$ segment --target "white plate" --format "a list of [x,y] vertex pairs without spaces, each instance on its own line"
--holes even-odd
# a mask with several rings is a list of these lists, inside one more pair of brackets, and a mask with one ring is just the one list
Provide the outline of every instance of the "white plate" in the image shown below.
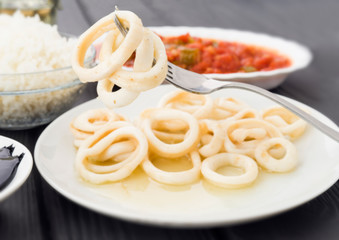
[[24,156],[19,165],[16,174],[10,183],[1,191],[0,192],[0,202],[8,197],[12,194],[25,182],[29,175],[31,171],[33,164],[33,159],[31,154],[29,150],[22,144],[10,138],[6,137],[0,135],[0,147],[13,145],[15,148],[13,154],[14,155],[19,155],[24,152]]
[[149,27],[158,34],[165,36],[174,36],[189,33],[193,36],[205,38],[236,42],[270,48],[275,50],[289,57],[292,61],[292,65],[286,68],[278,69],[270,71],[260,71],[248,73],[209,74],[205,74],[207,77],[222,80],[229,80],[249,83],[268,89],[276,87],[282,83],[290,73],[308,66],[312,59],[311,51],[306,47],[296,42],[273,36],[266,34],[231,29],[196,27],[178,26],[180,27],[172,26],[164,26],[160,27]]
[[[261,172],[259,178],[253,186],[239,190],[223,190],[212,186],[203,181],[189,186],[177,187],[164,186],[156,183],[143,176],[142,170],[138,170],[131,178],[123,182],[96,186],[84,183],[76,174],[73,165],[76,151],[72,142],[72,136],[69,130],[70,121],[82,112],[94,108],[103,107],[99,100],[92,100],[65,113],[47,127],[38,139],[34,153],[36,165],[40,173],[52,187],[71,200],[81,205],[106,215],[137,222],[159,225],[182,227],[225,225],[248,221],[279,213],[295,207],[308,201],[330,188],[339,179],[339,145],[310,126],[306,132],[296,143],[299,154],[300,161],[296,170],[287,174],[271,174]],[[116,111],[131,119],[138,115],[145,108],[155,106],[160,98],[166,93],[175,88],[166,84],[141,94],[137,100],[128,106]],[[260,109],[273,105],[271,101],[253,93],[234,89],[217,91],[213,96],[230,96],[238,98]],[[292,100],[291,101],[303,106],[318,118],[336,128],[334,123],[318,112]]]

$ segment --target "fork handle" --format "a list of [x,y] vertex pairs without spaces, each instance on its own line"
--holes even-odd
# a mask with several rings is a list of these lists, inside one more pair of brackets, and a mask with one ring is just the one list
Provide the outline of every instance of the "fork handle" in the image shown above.
[[258,93],[283,106],[303,119],[331,138],[338,142],[339,142],[339,134],[338,130],[335,129],[330,127],[308,113],[286,100],[279,96],[264,89],[251,85],[243,83],[238,83],[232,82],[218,88],[227,88],[231,87],[235,88],[242,89]]

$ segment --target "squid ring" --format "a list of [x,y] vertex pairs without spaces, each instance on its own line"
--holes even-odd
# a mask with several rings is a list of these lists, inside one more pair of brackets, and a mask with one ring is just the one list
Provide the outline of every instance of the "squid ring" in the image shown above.
[[[123,65],[129,58],[142,40],[143,34],[143,26],[141,20],[133,13],[129,11],[116,11],[99,20],[79,37],[79,41],[72,58],[72,67],[82,82],[94,82],[108,77],[123,66]],[[84,68],[83,63],[86,52],[89,47],[94,41],[105,33],[112,30],[117,31],[117,28],[114,23],[114,14],[116,14],[126,27],[128,25],[129,30],[124,40],[116,50],[110,56],[93,68]]]
[[[108,78],[104,78],[106,79],[99,80],[97,84],[97,90],[98,98],[104,103],[106,107],[111,108],[116,108],[128,105],[136,99],[141,92],[136,92],[128,90],[124,88],[120,88],[119,91],[112,92],[113,88],[115,84],[111,82]],[[99,57],[99,60],[102,61],[105,59],[109,58],[113,51],[118,47],[122,40],[118,39],[120,35],[115,31],[110,31],[107,35],[102,45]]]
[[262,118],[267,121],[279,128],[284,135],[289,137],[292,140],[294,140],[303,134],[306,128],[307,124],[304,120],[300,118],[285,108],[281,106],[275,106],[265,110],[262,114]]
[[222,130],[219,125],[219,124],[211,120],[201,120],[200,126],[201,125],[203,129],[202,132],[207,132],[206,135],[210,135],[208,134],[209,130],[213,134],[209,140],[208,138],[208,142],[204,143],[203,139],[205,139],[203,134],[202,138],[201,136],[202,141],[201,142],[202,146],[199,149],[199,153],[204,157],[208,157],[218,153],[221,149],[223,145],[224,141],[224,137],[225,137]]
[[[297,163],[297,153],[295,145],[286,139],[284,138],[272,138],[262,142],[256,147],[255,152],[255,158],[259,165],[269,171],[274,172],[286,172],[291,170],[295,168]],[[284,156],[280,159],[275,158],[268,152],[270,148],[275,147],[273,146],[278,146],[284,148],[285,152]]]
[[155,180],[161,183],[167,184],[178,185],[191,183],[197,180],[200,175],[201,161],[199,154],[195,151],[189,152],[189,156],[192,162],[193,166],[191,169],[183,171],[176,172],[172,172],[164,171],[154,166],[152,162],[150,161],[149,157],[146,157],[144,161],[142,162],[142,166],[144,170],[147,174],[149,176]]
[[131,91],[125,88],[120,88],[118,91],[112,92],[114,85],[109,79],[102,79],[104,80],[99,80],[97,84],[97,88],[98,98],[104,103],[106,107],[111,108],[116,108],[128,105],[132,102],[139,96],[140,92]]
[[218,98],[214,100],[214,106],[213,111],[212,118],[216,120],[224,120],[234,115],[245,108],[248,108],[248,105],[242,102],[241,101],[231,97],[227,97],[229,98]]
[[[207,158],[203,162],[201,168],[202,175],[210,182],[218,186],[225,188],[238,188],[246,186],[254,182],[257,177],[258,173],[258,167],[255,161],[251,158],[244,155],[232,153],[220,153]],[[238,176],[227,176],[217,173],[216,170],[223,166],[232,166],[243,169],[244,173]]]
[[[156,108],[147,110],[141,115],[150,115],[146,118],[142,118],[141,122],[141,126],[149,142],[151,150],[158,155],[167,157],[172,158],[184,155],[192,150],[196,147],[199,140],[200,131],[199,126],[197,119],[190,114],[185,112],[173,109],[164,109]],[[173,144],[164,142],[159,139],[156,135],[152,128],[158,121],[167,121],[169,120],[180,120],[185,122],[188,126],[188,130],[185,134],[183,141]]]
[[[131,174],[145,158],[148,152],[148,145],[147,140],[143,133],[137,128],[126,122],[117,121],[112,123],[96,132],[94,135],[86,139],[77,152],[75,163],[75,168],[83,179],[94,184],[98,184],[117,181],[125,178]],[[114,162],[105,169],[104,167],[98,167],[99,171],[95,171],[94,163],[100,166],[101,162],[95,161],[98,156],[107,150],[113,144],[126,139],[131,139],[135,144],[135,150],[123,160],[119,159],[118,163]]]
[[[134,67],[133,71],[123,70],[125,69],[120,69],[111,76],[110,80],[122,88],[126,88],[132,91],[145,91],[160,85],[165,78],[167,73],[167,59],[166,50],[164,45],[160,38],[154,33],[147,29],[144,29],[144,36],[143,40],[140,45],[136,50],[136,58],[134,63]],[[152,66],[153,58],[157,60],[154,66]]]
[[253,158],[255,148],[258,144],[260,142],[268,138],[277,137],[283,137],[280,131],[273,125],[263,120],[257,119],[241,119],[243,120],[231,121],[224,126],[224,130],[226,135],[225,139],[224,146],[227,152],[237,153],[247,155]]
[[119,114],[118,114],[111,110],[103,108],[98,109],[94,109],[88,110],[82,113],[72,120],[70,127],[71,131],[75,139],[74,144],[78,148],[82,142],[88,137],[94,134],[94,132],[100,129],[111,122],[116,121],[121,121],[126,119]]
[[179,90],[171,92],[163,97],[160,101],[158,105],[159,107],[170,108],[181,110],[190,113],[198,119],[206,118],[210,116],[213,108],[213,101],[211,97],[207,95],[199,95],[186,92]]
[[231,117],[230,117],[226,120],[232,120],[249,119],[257,119],[259,118],[259,114],[258,111],[252,108],[244,108]]

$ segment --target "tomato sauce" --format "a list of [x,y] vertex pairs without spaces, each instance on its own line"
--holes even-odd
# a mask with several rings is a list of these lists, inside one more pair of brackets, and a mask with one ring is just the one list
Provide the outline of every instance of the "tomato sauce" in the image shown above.
[[160,36],[165,45],[169,61],[185,69],[204,74],[213,73],[232,73],[243,72],[266,71],[287,67],[291,65],[290,59],[273,50],[267,49],[262,47],[243,44],[241,43],[216,40],[194,37],[187,33],[183,35],[166,37],[164,36]]

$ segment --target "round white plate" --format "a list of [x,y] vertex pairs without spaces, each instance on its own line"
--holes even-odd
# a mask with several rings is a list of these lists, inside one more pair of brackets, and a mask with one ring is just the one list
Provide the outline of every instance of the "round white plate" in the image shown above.
[[14,155],[19,155],[24,152],[24,156],[20,163],[18,167],[15,175],[11,182],[2,190],[0,192],[0,202],[8,197],[12,194],[25,182],[29,175],[32,169],[33,163],[33,159],[31,154],[29,150],[22,144],[10,138],[2,136],[0,136],[0,147],[13,145],[15,148],[13,154]]
[[[83,206],[106,215],[137,222],[157,225],[181,227],[206,226],[226,225],[253,220],[282,212],[307,202],[325,191],[333,185],[339,177],[339,151],[338,144],[312,127],[308,127],[306,133],[295,143],[297,147],[299,156],[299,163],[296,170],[287,174],[272,174],[261,172],[257,181],[253,186],[238,190],[226,190],[211,186],[203,180],[193,185],[178,187],[165,186],[152,181],[145,177],[141,169],[137,169],[131,177],[122,182],[96,186],[83,182],[77,175],[73,166],[76,152],[73,146],[73,139],[69,129],[69,124],[74,117],[89,109],[103,107],[99,100],[92,100],[69,111],[58,118],[47,127],[38,139],[34,153],[36,165],[40,173],[52,187],[71,200]],[[116,111],[131,119],[135,118],[143,109],[155,106],[162,96],[175,88],[169,85],[164,85],[141,94],[137,100],[130,105]],[[259,109],[274,105],[271,101],[253,93],[234,89],[228,89],[216,92],[211,96],[231,96],[242,100]],[[293,102],[306,108],[319,119],[336,128],[334,123],[318,112],[300,103],[289,99]]]

